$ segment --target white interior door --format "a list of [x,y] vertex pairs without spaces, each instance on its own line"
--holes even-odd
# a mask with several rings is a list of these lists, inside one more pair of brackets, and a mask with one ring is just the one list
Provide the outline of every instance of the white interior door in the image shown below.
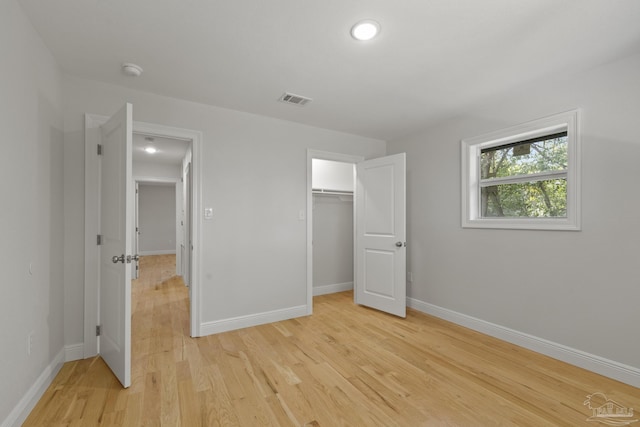
[[[134,190],[134,203],[133,208],[134,212],[133,219],[133,227],[134,227],[132,235],[133,235],[132,244],[132,253],[138,254],[139,242],[139,184],[136,180]],[[136,259],[132,259],[131,268],[132,279],[138,279],[139,275],[139,264]]]
[[185,264],[183,279],[184,279],[185,285],[190,287],[189,294],[191,298],[191,287],[192,271],[191,267],[192,263],[192,252],[193,248],[192,239],[192,217],[191,213],[192,199],[192,182],[191,163],[189,162],[186,166],[184,176],[185,200],[185,212],[184,216],[185,230],[184,241],[185,249],[184,256]]
[[406,317],[406,164],[405,153],[360,162],[356,166],[356,234],[355,249],[356,263],[354,299],[356,303],[374,308],[401,317]]
[[132,104],[127,104],[102,127],[102,146],[101,167],[100,232],[102,236],[102,244],[100,252],[100,320],[101,324],[100,347],[101,356],[117,377],[124,387],[129,387],[131,382],[131,269],[129,264],[131,260],[133,203],[132,190]]

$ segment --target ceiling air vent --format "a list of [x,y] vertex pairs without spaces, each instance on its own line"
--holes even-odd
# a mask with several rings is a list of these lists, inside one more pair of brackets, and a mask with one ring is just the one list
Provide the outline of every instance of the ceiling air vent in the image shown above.
[[297,95],[290,93],[285,93],[280,97],[279,101],[282,102],[295,105],[302,106],[303,106],[312,101],[312,100],[313,99]]

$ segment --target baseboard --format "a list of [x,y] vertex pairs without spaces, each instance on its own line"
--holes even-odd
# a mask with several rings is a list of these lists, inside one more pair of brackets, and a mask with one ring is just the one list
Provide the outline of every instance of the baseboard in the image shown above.
[[67,362],[83,359],[84,357],[84,343],[78,343],[80,344],[66,345],[64,348],[64,361]]
[[293,307],[267,312],[209,322],[201,324],[200,329],[200,336],[204,336],[254,326],[305,316],[307,315],[307,305]]
[[24,422],[53,380],[61,368],[64,362],[65,351],[62,348],[51,362],[44,370],[31,387],[27,391],[5,420],[0,425],[0,427],[18,427]]
[[332,284],[328,285],[316,286],[313,287],[313,295],[315,296],[328,294],[345,291],[354,289],[353,282],[346,282],[344,283]]
[[640,388],[640,369],[544,339],[476,318],[412,298],[407,297],[407,306],[414,309],[491,336],[545,355],[636,387]]
[[165,255],[176,254],[176,250],[158,250],[154,251],[137,251],[140,256],[161,255]]

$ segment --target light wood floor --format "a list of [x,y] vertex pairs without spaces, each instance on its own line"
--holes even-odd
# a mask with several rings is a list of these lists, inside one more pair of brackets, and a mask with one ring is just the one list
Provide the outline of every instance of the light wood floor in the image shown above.
[[268,426],[540,426],[553,425],[566,426],[599,425],[586,419],[593,414],[583,403],[589,394],[599,391],[611,399],[640,413],[640,390],[412,310],[404,320],[354,305],[350,291],[314,298],[314,316],[310,316],[196,339],[188,337],[188,294],[180,279],[173,277],[174,256],[154,256],[141,259],[141,278],[133,283],[133,384],[124,390],[100,358],[66,363],[24,425],[29,426]]

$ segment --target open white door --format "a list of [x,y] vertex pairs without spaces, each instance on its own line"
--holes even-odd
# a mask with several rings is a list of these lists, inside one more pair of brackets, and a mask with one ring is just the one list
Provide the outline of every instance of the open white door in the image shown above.
[[101,170],[100,231],[102,238],[102,244],[100,252],[100,317],[101,324],[100,343],[100,354],[124,387],[129,387],[131,382],[131,271],[130,264],[131,260],[133,204],[132,189],[132,105],[128,103],[102,127]]
[[189,287],[189,295],[191,299],[192,263],[193,244],[192,225],[192,182],[191,161],[186,166],[184,174],[185,201],[184,218],[185,229],[184,242],[185,247],[184,256],[184,262],[183,277],[185,285]]
[[406,317],[406,164],[405,153],[364,161],[356,165],[356,230],[355,253],[356,258],[355,291],[355,303],[371,307],[401,317]]
[[[140,251],[138,250],[139,246],[139,184],[136,180],[134,190],[134,202],[133,207],[134,211],[133,220],[133,230],[132,249],[132,253],[136,254]],[[139,263],[136,259],[132,259],[131,268],[132,280],[138,279],[139,275]]]

